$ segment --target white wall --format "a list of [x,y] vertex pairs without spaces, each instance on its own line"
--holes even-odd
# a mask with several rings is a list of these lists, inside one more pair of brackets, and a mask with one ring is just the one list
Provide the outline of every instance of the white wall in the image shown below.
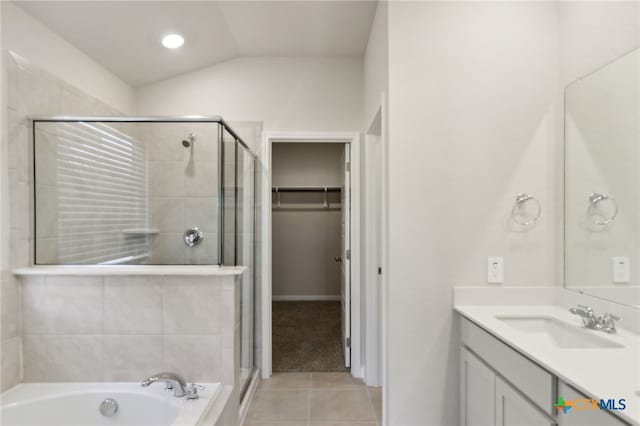
[[616,59],[629,52],[640,45],[640,3],[635,1],[607,1],[579,2],[566,0],[559,3],[560,47],[561,81],[566,85]]
[[362,63],[361,59],[341,58],[283,57],[247,57],[233,60],[138,89],[136,113],[144,115],[172,115],[195,114],[222,115],[227,121],[263,121],[265,131],[354,131],[360,129],[362,104]]
[[363,97],[364,129],[366,130],[380,105],[380,101],[382,93],[388,93],[388,69],[389,65],[388,56],[388,4],[385,0],[378,3],[376,11],[363,61]]
[[[554,237],[552,216],[554,193],[554,169],[557,141],[557,11],[554,3],[429,2],[425,3],[389,3],[389,218],[388,383],[388,422],[393,425],[458,425],[458,324],[452,311],[452,286],[485,284],[487,256],[504,256],[506,285],[551,285],[554,281]],[[509,213],[518,192],[529,192],[540,200],[545,211],[537,227],[526,233],[511,232],[508,226]]]
[[[8,243],[8,239],[4,236],[8,234],[9,222],[9,217],[8,204],[6,200],[8,196],[8,178],[7,171],[8,165],[7,154],[8,148],[7,144],[1,142],[7,139],[8,134],[7,127],[7,120],[8,116],[6,95],[7,93],[7,77],[6,58],[4,53],[0,51],[0,275],[5,268],[8,262],[7,255]],[[2,7],[0,7],[0,24],[4,15],[2,11]],[[3,38],[0,30],[0,47],[2,44]]]
[[134,93],[132,88],[106,69],[42,24],[25,13],[11,2],[2,1],[2,51],[10,50],[25,58],[35,65],[42,67],[52,74],[92,96],[125,113],[132,113],[134,104]]

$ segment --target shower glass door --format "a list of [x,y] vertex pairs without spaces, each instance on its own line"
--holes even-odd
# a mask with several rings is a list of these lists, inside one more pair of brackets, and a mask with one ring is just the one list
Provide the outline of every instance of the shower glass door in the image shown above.
[[[195,122],[117,122],[84,120],[80,121],[62,121],[34,122],[35,188],[36,217],[35,223],[35,264],[219,264],[218,241],[218,134],[219,124]],[[190,241],[185,240],[186,235],[195,235]]]

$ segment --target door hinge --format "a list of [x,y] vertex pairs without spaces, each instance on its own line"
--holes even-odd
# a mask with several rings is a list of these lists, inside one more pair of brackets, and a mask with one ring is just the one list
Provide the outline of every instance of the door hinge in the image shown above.
[[351,346],[351,339],[352,338],[348,337],[346,339],[346,346],[349,347]]
[[351,164],[350,162],[346,162],[346,171],[349,172],[351,171]]
[[347,260],[351,260],[351,253],[350,249],[347,249],[346,252],[346,258]]

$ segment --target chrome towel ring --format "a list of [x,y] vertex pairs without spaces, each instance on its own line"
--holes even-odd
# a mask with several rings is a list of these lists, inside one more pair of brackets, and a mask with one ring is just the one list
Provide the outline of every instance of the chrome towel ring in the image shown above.
[[[587,213],[593,225],[604,226],[611,224],[617,216],[618,212],[618,205],[616,200],[608,195],[597,193],[593,193],[589,195],[589,205],[587,209]],[[608,201],[612,207],[612,211],[607,213],[598,208],[599,204]],[[597,219],[602,217],[602,220]]]
[[[529,194],[523,193],[519,193],[516,198],[511,213],[511,217],[514,222],[520,226],[527,227],[535,224],[540,218],[542,209],[541,204],[536,198]],[[527,207],[528,204],[533,204],[534,206],[531,212]]]

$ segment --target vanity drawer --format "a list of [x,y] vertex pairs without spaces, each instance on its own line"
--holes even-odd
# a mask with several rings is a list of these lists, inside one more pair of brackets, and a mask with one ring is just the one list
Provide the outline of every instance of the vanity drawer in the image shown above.
[[552,416],[556,415],[553,409],[556,385],[556,381],[554,376],[492,335],[465,318],[462,318],[461,329],[461,339],[464,345],[481,358],[497,372],[540,408],[544,412]]

